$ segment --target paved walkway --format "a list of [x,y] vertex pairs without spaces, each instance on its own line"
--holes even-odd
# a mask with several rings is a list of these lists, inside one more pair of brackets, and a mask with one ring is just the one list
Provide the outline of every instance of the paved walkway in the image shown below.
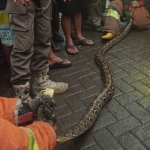
[[[114,96],[111,101],[107,104],[101,112],[98,119],[93,127],[86,133],[75,140],[61,146],[57,146],[56,150],[130,150],[146,150],[150,149],[150,38],[150,31],[146,31],[140,32],[136,31],[132,31],[125,39],[111,49],[109,51],[106,55],[107,60],[108,60],[115,82],[116,91]],[[55,111],[56,116],[59,118],[58,123],[59,128],[58,132],[59,134],[70,128],[82,117],[86,110],[94,95],[98,94],[102,88],[103,85],[101,79],[99,68],[95,64],[94,59],[94,55],[98,48],[105,44],[99,39],[100,34],[90,31],[85,31],[84,33],[87,37],[93,39],[97,46],[89,47],[80,47],[79,50],[80,53],[76,56],[67,56],[63,50],[59,55],[62,57],[70,59],[74,63],[72,67],[65,69],[51,70],[50,75],[51,79],[58,81],[64,81],[69,83],[70,87],[69,91],[67,93],[54,97],[57,103],[57,107]]]
[[[111,49],[109,51],[106,55],[106,59],[108,60],[115,82],[115,88],[116,86],[115,94],[111,101],[107,104],[101,112],[98,119],[93,127],[87,132],[80,137],[66,144],[56,147],[56,150],[150,150],[150,30],[141,32],[133,31],[122,41]],[[79,47],[79,54],[75,56],[70,56],[66,54],[64,50],[56,55],[72,60],[73,66],[66,69],[58,69],[49,71],[51,80],[68,82],[70,86],[69,91],[61,95],[55,95],[55,99],[57,103],[57,108],[55,109],[55,113],[58,118],[58,134],[72,127],[83,115],[94,96],[99,93],[103,86],[99,70],[94,61],[94,55],[98,48],[104,45],[99,38],[101,34],[91,31],[83,31],[87,38],[93,39],[97,46],[89,47]],[[10,97],[12,94],[9,83],[5,80],[2,81],[3,77],[6,77],[3,68],[0,75],[0,95]]]

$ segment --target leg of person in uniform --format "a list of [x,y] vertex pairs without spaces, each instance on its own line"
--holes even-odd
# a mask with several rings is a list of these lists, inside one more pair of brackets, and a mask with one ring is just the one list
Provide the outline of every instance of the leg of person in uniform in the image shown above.
[[35,22],[34,20],[35,27],[34,25],[35,33],[34,50],[34,54],[33,54],[31,63],[32,69],[32,82],[33,80],[32,89],[33,95],[37,95],[40,91],[46,89],[46,88],[50,88],[54,89],[56,94],[59,93],[63,93],[68,90],[68,84],[66,83],[60,82],[56,82],[49,80],[48,72],[49,72],[48,60],[48,56],[50,48],[51,48],[50,37],[51,28],[50,23],[50,1],[48,0],[41,0],[41,8],[36,7]]
[[118,35],[120,34],[120,28],[119,26],[120,16],[122,16],[123,6],[122,1],[118,0],[116,0],[112,1],[109,5],[108,10],[105,21],[104,26],[103,32],[106,34],[100,38],[103,39],[109,40],[114,38]]
[[[34,23],[35,9],[35,5],[31,0],[30,5],[31,6],[25,7],[20,4],[19,6],[15,6],[12,1],[8,1],[8,5],[9,7],[8,12],[13,16],[11,20],[10,21],[10,26],[13,30],[14,35],[13,46],[12,52],[10,57],[11,63],[11,82],[13,86],[13,88],[17,97],[21,98],[23,100],[30,100],[29,91],[30,83],[29,85],[30,75],[30,68],[31,58],[33,54],[34,32],[34,26],[33,21]],[[15,13],[11,13],[15,11],[13,10],[17,11]]]

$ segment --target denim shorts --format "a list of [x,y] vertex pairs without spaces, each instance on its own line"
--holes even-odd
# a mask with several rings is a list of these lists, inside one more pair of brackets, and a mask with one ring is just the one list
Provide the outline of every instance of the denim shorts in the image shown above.
[[0,40],[3,45],[8,46],[12,46],[13,44],[13,32],[9,27],[9,18],[8,14],[5,10],[1,10],[0,13]]

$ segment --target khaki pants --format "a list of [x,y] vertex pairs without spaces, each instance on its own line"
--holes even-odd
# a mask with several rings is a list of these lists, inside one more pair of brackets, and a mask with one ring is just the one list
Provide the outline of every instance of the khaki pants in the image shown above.
[[15,6],[12,0],[8,0],[7,9],[8,12],[10,17],[10,27],[13,29],[14,33],[14,43],[13,48],[10,59],[11,59],[11,82],[16,84],[17,83],[18,84],[23,81],[28,81],[30,78],[30,67],[31,67],[33,71],[40,71],[48,67],[48,63],[47,59],[50,48],[50,34],[51,30],[50,25],[50,4],[51,0],[40,0],[41,4],[41,8],[39,8],[35,5],[33,1],[30,2],[30,6],[26,7],[22,6],[24,5]]
[[88,9],[89,11],[89,15],[91,19],[94,26],[98,26],[101,25],[102,14],[101,5],[101,0],[89,0],[89,5]]

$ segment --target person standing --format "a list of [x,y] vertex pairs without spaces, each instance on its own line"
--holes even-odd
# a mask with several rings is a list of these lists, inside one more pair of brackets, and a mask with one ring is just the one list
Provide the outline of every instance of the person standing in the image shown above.
[[58,4],[59,11],[62,12],[62,27],[66,40],[66,44],[65,49],[67,53],[67,54],[74,55],[78,54],[78,50],[74,44],[72,39],[71,36],[71,32],[72,22],[74,27],[75,33],[75,43],[79,45],[93,46],[94,44],[94,42],[90,40],[83,37],[81,31],[81,19],[82,21],[81,14],[81,9],[86,7],[87,0],[56,0]]
[[[32,84],[31,88],[33,95],[37,95],[40,91],[45,89],[50,88],[54,89],[56,94],[58,93],[62,93],[68,90],[68,83],[56,82],[50,80],[48,74],[49,70],[48,61],[48,55],[50,48],[50,4],[50,0],[13,0],[7,0],[7,11],[10,17],[10,26],[13,30],[14,34],[14,40],[13,49],[10,57],[11,63],[11,82],[14,90],[17,97],[19,97],[23,100],[26,101],[30,100],[30,96],[29,91],[30,85],[29,81],[31,77]],[[30,68],[32,69],[30,72]]]
[[98,32],[102,32],[103,28],[103,26],[101,24],[103,16],[102,13],[102,4],[101,0],[89,0],[88,9],[89,15],[91,19],[93,26],[93,30]]
[[[40,102],[41,101],[46,98],[48,102],[53,102],[49,95],[44,95],[38,95],[37,97],[33,99],[28,103],[22,103],[20,98],[14,98],[0,97],[0,141],[1,149],[4,150],[12,149],[13,150],[53,150],[56,144],[56,135],[55,131],[57,128],[50,119],[45,122],[43,121],[32,120],[32,113],[37,109],[38,109]],[[30,118],[33,122],[29,124],[20,125],[21,122],[27,123],[27,120],[28,122]],[[39,117],[38,113],[36,117]],[[20,116],[21,113],[25,113],[21,115]]]

